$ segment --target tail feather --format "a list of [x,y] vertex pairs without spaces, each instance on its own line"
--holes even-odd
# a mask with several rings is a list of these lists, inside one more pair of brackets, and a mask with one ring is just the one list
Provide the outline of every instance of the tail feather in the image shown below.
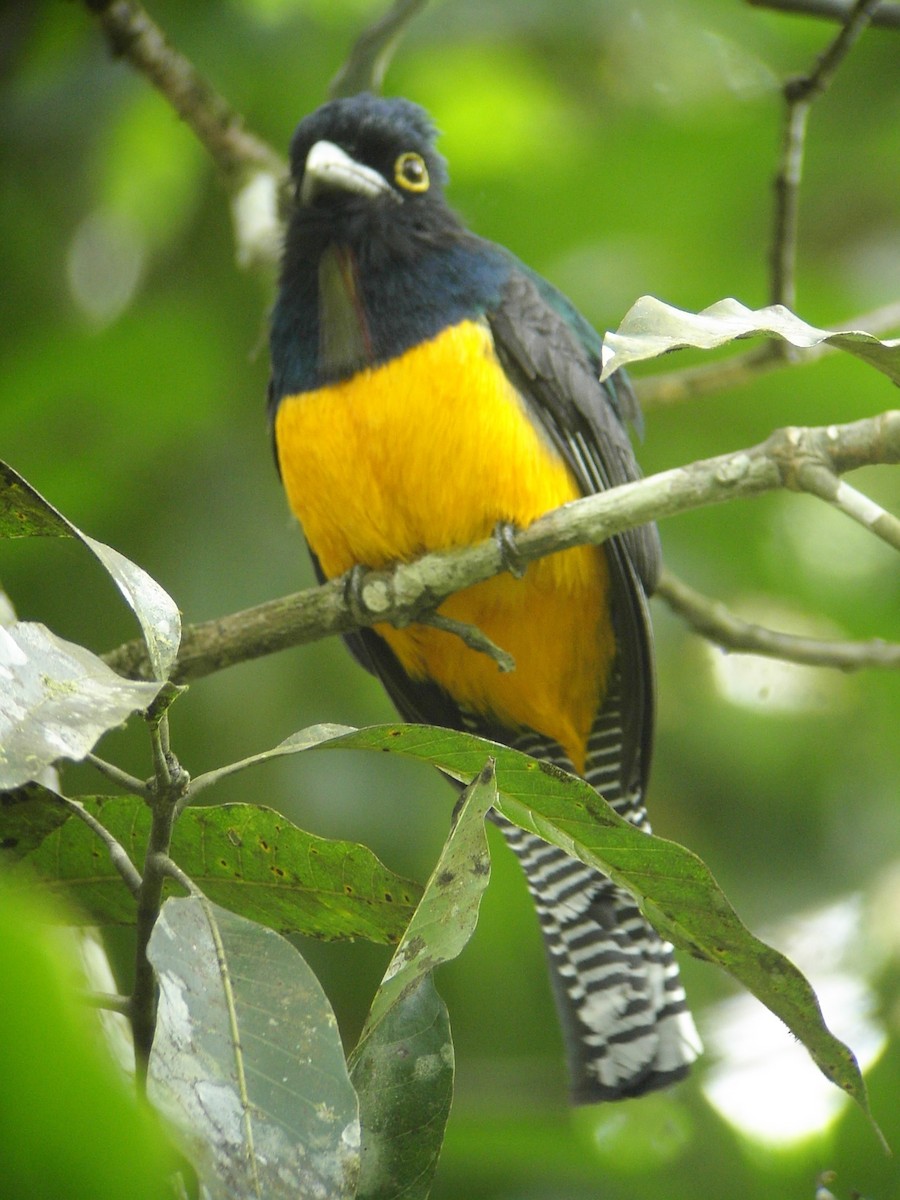
[[[584,1103],[631,1097],[665,1086],[685,1076],[701,1048],[679,976],[672,945],[662,939],[641,914],[633,897],[603,874],[504,819],[497,819],[508,843],[520,860],[539,916],[567,1049],[574,1101]],[[650,830],[639,787],[621,779],[622,743],[618,680],[614,678],[592,734],[585,777],[618,812],[640,829]],[[515,742],[516,747],[571,771],[572,767],[560,746],[530,731]]]

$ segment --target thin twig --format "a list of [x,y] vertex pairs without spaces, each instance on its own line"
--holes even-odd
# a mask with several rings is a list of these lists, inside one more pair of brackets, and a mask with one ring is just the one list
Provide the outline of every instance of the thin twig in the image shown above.
[[900,520],[888,512],[869,497],[836,476],[820,463],[811,463],[799,472],[798,481],[801,488],[827,502],[894,548],[900,550]]
[[788,84],[791,95],[800,98],[813,98],[824,94],[850,50],[870,22],[874,12],[881,0],[856,0],[848,9],[844,25],[836,37],[820,57],[811,73]]
[[132,997],[131,1023],[134,1041],[136,1077],[140,1088],[146,1087],[146,1074],[156,1026],[157,988],[155,973],[147,955],[149,941],[160,912],[164,882],[178,802],[189,787],[189,778],[172,754],[168,742],[168,711],[163,709],[148,716],[155,772],[151,801],[151,825],[144,862],[143,879],[138,900],[136,924],[135,975]]
[[[640,378],[631,378],[642,408],[647,411],[672,405],[746,384],[769,372],[795,366],[807,365],[842,351],[826,342],[807,350],[796,350],[788,357],[771,341],[763,345],[733,355],[725,359]],[[896,302],[840,323],[836,328],[863,331],[876,335],[890,333],[900,328],[900,302]]]
[[[799,15],[827,19],[844,23],[852,10],[852,0],[747,0],[748,5]],[[872,13],[871,22],[873,26],[887,28],[900,28],[900,5],[892,0],[881,0]]]
[[132,895],[139,896],[142,883],[141,876],[122,845],[118,842],[104,825],[88,811],[81,802],[61,795],[50,788],[45,788],[46,793],[75,817],[89,827],[94,834],[103,841],[107,848],[112,864],[122,878]]
[[843,480],[838,480],[836,489],[831,501],[834,506],[895,549],[900,550],[900,520],[868,497]]
[[362,32],[356,41],[347,60],[332,79],[327,93],[333,98],[349,96],[365,91],[380,92],[387,67],[406,28],[413,18],[424,6],[427,0],[396,0],[391,9]]
[[[780,165],[774,183],[775,196],[774,227],[770,260],[771,279],[770,290],[770,302],[781,304],[792,310],[796,307],[796,285],[795,281],[799,208],[799,189],[802,172],[805,136],[811,102],[807,100],[792,102],[788,99],[782,142]],[[778,351],[792,358],[793,351],[786,352],[783,348]]]
[[730,652],[750,653],[802,664],[850,671],[873,667],[886,668],[900,668],[900,645],[877,639],[866,641],[834,641],[801,636],[776,631],[744,620],[732,612],[721,602],[701,594],[669,571],[664,569],[655,593],[697,633]]
[[148,798],[150,790],[145,782],[140,780],[121,769],[114,764],[108,762],[91,753],[85,756],[84,761],[124,791],[143,798]]
[[826,91],[850,49],[870,21],[879,0],[856,0],[846,17],[843,27],[808,74],[788,80],[783,87],[786,109],[780,163],[775,182],[775,206],[773,235],[770,256],[771,279],[770,296],[772,303],[780,303],[793,310],[796,305],[796,269],[799,193],[802,176],[807,123],[813,102]]
[[[700,507],[784,488],[809,491],[800,477],[801,468],[820,460],[835,475],[867,464],[900,462],[900,410],[842,426],[780,430],[758,446],[667,471],[572,502],[542,517],[516,535],[517,551],[523,564],[571,546],[598,543],[627,529]],[[201,678],[223,668],[280,650],[380,622],[402,626],[433,612],[449,595],[503,572],[509,566],[496,536],[464,549],[431,553],[412,563],[399,565],[391,572],[379,571],[378,606],[367,618],[359,603],[348,605],[346,577],[238,613],[185,628],[173,676],[181,682]],[[103,656],[110,667],[128,677],[146,677],[150,669],[142,641],[132,641]],[[356,590],[365,603],[366,586]]]

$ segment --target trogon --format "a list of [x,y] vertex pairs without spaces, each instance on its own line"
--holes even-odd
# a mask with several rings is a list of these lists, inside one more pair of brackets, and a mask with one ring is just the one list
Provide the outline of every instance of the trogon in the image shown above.
[[[300,123],[290,144],[293,197],[271,330],[270,410],[277,462],[290,505],[302,526],[320,578],[333,578],[358,565],[378,569],[522,527],[568,501],[639,477],[624,422],[638,418],[636,401],[624,377],[599,384],[600,338],[565,297],[506,250],[471,233],[445,202],[446,166],[434,147],[435,129],[423,109],[405,100],[362,95],[327,102]],[[645,526],[593,547],[570,548],[466,589],[442,603],[440,613],[480,629],[515,659],[511,673],[452,633],[420,622],[401,629],[378,624],[346,639],[357,658],[380,678],[403,718],[482,734],[582,775],[623,817],[647,830],[644,804],[654,723],[653,656],[647,602],[660,562],[656,530]],[[565,852],[500,820],[505,837],[523,866],[544,936],[576,1103],[632,1097],[682,1078],[700,1048],[671,948],[645,920],[631,895]]]

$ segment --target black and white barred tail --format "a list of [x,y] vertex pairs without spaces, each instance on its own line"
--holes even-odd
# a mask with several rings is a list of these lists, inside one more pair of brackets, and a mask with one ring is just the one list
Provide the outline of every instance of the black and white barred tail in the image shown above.
[[[499,817],[498,824],[521,863],[538,912],[565,1041],[574,1102],[585,1103],[634,1097],[683,1079],[702,1047],[686,1002],[673,949],[642,916],[632,896],[601,873]],[[639,828],[650,832],[640,792],[622,785],[622,736],[618,682],[614,677],[590,739],[586,780],[623,816]],[[515,747],[571,771],[572,766],[559,746],[536,734],[524,734]]]

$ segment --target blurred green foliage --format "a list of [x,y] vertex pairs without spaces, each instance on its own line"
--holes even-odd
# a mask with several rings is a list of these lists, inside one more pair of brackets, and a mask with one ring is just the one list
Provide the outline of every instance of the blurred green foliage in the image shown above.
[[43,897],[25,888],[21,876],[14,887],[0,877],[0,1016],[4,1033],[4,1085],[0,1099],[0,1121],[4,1195],[21,1200],[112,1200],[125,1194],[137,1200],[154,1200],[164,1194],[168,1179],[178,1164],[174,1149],[166,1144],[159,1120],[135,1095],[105,1051],[98,1028],[75,996],[75,988],[86,986],[76,959],[76,940],[48,927],[58,916]]
[[[236,269],[228,206],[209,161],[162,99],[109,52],[84,5],[51,0],[0,13],[3,238],[0,242],[0,453],[79,526],[141,563],[176,598],[188,621],[215,616],[310,584],[311,573],[275,476],[264,419],[266,317],[273,279]],[[766,301],[771,188],[780,135],[780,79],[809,67],[834,28],[719,0],[450,0],[428,7],[410,28],[387,77],[387,90],[425,104],[443,131],[453,201],[479,233],[502,241],[567,292],[602,331],[645,291],[690,309],[732,294],[753,308]],[[709,651],[657,605],[661,713],[650,805],[656,829],[702,854],[743,916],[758,928],[860,891],[865,917],[854,960],[888,1044],[870,1075],[874,1113],[900,1148],[900,904],[896,742],[900,681],[879,673],[732,676],[738,660]],[[835,1196],[900,1197],[898,1173],[854,1111],[792,1148],[764,1148],[731,1129],[706,1101],[699,1085],[713,1057],[675,1094],[608,1109],[570,1113],[565,1106],[562,1056],[534,918],[515,865],[500,846],[474,942],[439,978],[457,1041],[458,1089],[434,1196],[582,1200],[592,1197],[812,1197],[818,1170],[836,1169]],[[895,33],[869,31],[812,114],[802,200],[798,312],[813,324],[836,324],[897,298],[900,291],[900,44]],[[831,636],[898,638],[899,572],[890,551],[809,497],[781,495],[684,515],[661,530],[670,567],[756,619],[786,625],[813,614]],[[158,0],[151,14],[256,131],[283,152],[297,119],[318,104],[357,33],[384,6],[364,0]],[[425,879],[443,839],[454,797],[421,767],[350,754],[282,760],[221,786],[212,798],[273,805],[310,831],[369,844],[394,870]],[[308,723],[391,720],[389,704],[335,641],[294,651],[197,683],[172,712],[174,749],[193,774],[267,747]],[[650,472],[756,442],[780,425],[847,421],[897,405],[893,387],[863,364],[832,357],[816,366],[768,376],[740,390],[649,413],[641,463]],[[101,651],[135,634],[102,573],[75,544],[34,539],[1,547],[0,575],[20,614]],[[368,945],[306,946],[352,1043],[386,962],[386,952]],[[141,729],[109,735],[101,752],[142,777],[151,769]],[[686,963],[687,983],[703,1023],[730,986],[708,967]],[[879,468],[854,480],[884,504],[900,510],[898,474]],[[68,790],[96,790],[97,778],[80,768],[67,773]],[[774,1062],[771,1095],[792,1087]]]

